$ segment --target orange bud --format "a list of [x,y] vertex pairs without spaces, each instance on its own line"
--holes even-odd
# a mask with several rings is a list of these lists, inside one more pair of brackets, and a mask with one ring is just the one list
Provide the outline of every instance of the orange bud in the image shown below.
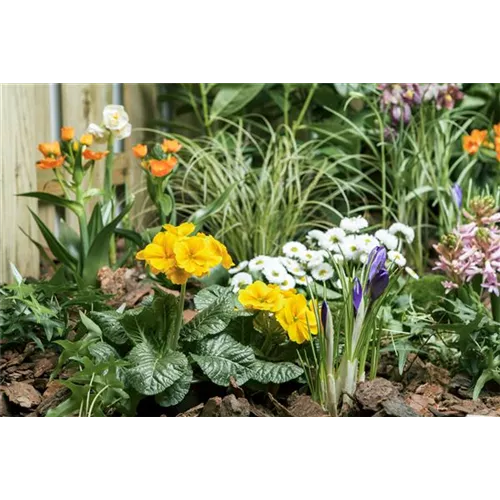
[[146,145],[140,144],[138,144],[132,148],[133,153],[135,157],[140,158],[142,158],[147,155],[148,149]]
[[93,151],[89,149],[85,149],[83,153],[83,157],[88,160],[99,160],[103,158],[109,154],[109,151],[99,152]]
[[175,167],[177,163],[177,159],[175,157],[171,157],[164,160],[150,160],[149,165],[150,170],[152,175],[156,177],[162,177],[168,175]]
[[71,141],[74,137],[74,128],[72,127],[62,127],[61,130],[61,139],[64,141]]
[[81,144],[87,146],[91,146],[93,142],[93,138],[92,134],[85,134],[81,136],[80,140]]
[[60,156],[56,158],[45,157],[44,159],[37,162],[37,167],[41,169],[52,169],[60,167],[63,165],[65,157],[64,156]]
[[165,153],[177,153],[182,147],[182,145],[176,140],[170,140],[164,139],[164,140],[161,147]]

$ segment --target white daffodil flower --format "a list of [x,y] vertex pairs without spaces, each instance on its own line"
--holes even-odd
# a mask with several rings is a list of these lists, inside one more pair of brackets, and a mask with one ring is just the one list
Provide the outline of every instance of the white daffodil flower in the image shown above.
[[119,105],[109,105],[104,108],[103,113],[103,122],[105,127],[110,130],[115,131],[119,131],[124,129],[129,122],[129,117],[123,106]]

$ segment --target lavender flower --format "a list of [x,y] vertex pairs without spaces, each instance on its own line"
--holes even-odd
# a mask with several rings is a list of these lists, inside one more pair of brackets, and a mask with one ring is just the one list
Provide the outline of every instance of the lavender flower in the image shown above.
[[458,209],[460,209],[462,205],[462,200],[463,196],[462,194],[462,190],[458,184],[459,183],[455,183],[452,188],[452,198]]
[[360,306],[363,294],[363,290],[360,282],[358,278],[356,277],[354,278],[353,297],[353,304],[356,315]]
[[385,269],[379,269],[373,277],[369,284],[370,288],[370,292],[371,300],[374,301],[384,292],[388,285],[389,281],[389,272]]

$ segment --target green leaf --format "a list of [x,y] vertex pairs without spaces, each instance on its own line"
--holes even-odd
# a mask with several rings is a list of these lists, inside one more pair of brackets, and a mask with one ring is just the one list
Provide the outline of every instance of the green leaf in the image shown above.
[[188,364],[186,371],[182,376],[163,392],[155,396],[155,400],[160,406],[165,407],[173,406],[180,403],[186,396],[190,389],[193,377],[193,373],[191,368]]
[[144,241],[140,233],[132,230],[121,228],[116,228],[115,233],[116,235],[121,236],[135,244],[139,249],[147,245],[147,242]]
[[103,228],[102,207],[100,203],[97,203],[94,207],[88,224],[88,228],[89,240],[92,242]]
[[54,205],[63,207],[71,210],[77,215],[83,215],[84,208],[82,204],[72,200],[70,200],[44,192],[29,192],[16,195],[19,196],[30,197],[35,198]]
[[85,258],[82,280],[87,284],[94,284],[99,269],[109,263],[109,245],[110,239],[119,223],[127,214],[131,209],[133,204],[131,201],[119,215],[101,230],[91,244],[88,254]]
[[80,319],[89,332],[94,333],[100,336],[102,333],[101,328],[93,321],[88,317],[80,310],[79,311]]
[[44,247],[38,242],[31,237],[24,229],[20,227],[20,229],[25,236],[36,246],[39,251],[42,258],[54,269],[56,269],[56,265],[53,260],[49,257]]
[[91,312],[90,315],[91,319],[100,327],[103,336],[112,342],[119,345],[126,343],[128,339],[128,337],[120,321],[123,315],[120,314],[115,311],[107,311],[105,312]]
[[161,212],[166,216],[170,215],[172,211],[173,205],[171,197],[168,195],[162,194],[162,196],[160,196],[158,201],[160,206]]
[[133,348],[129,354],[129,359],[134,366],[127,371],[127,379],[131,386],[140,393],[146,395],[154,395],[160,393],[169,387],[185,373],[188,365],[188,360],[182,353],[175,351],[168,350],[164,353],[157,353],[149,343],[142,343]]
[[252,363],[250,367],[252,370],[252,379],[264,384],[271,383],[280,384],[297,378],[303,374],[303,369],[295,364],[290,362],[272,362],[260,360],[257,360]]
[[15,280],[18,285],[21,285],[23,281],[23,277],[22,276],[16,267],[12,262],[9,262],[12,274]]
[[206,219],[217,213],[219,210],[226,206],[226,203],[236,184],[232,184],[221,193],[216,199],[206,206],[200,209],[195,212],[190,216],[189,221],[193,222],[196,226],[200,227]]
[[73,271],[76,269],[76,265],[77,261],[59,241],[41,220],[31,209],[29,209],[31,213],[34,218],[36,223],[45,239],[50,249],[56,258],[62,263],[70,267]]
[[232,293],[230,288],[218,285],[214,285],[200,290],[194,298],[194,301],[196,310],[201,311],[205,309],[210,306],[220,298],[225,297]]
[[202,340],[197,344],[196,349],[197,354],[191,354],[195,361],[211,381],[218,385],[227,386],[231,376],[235,378],[236,382],[241,386],[252,377],[253,373],[250,367],[255,360],[254,352],[250,347],[242,345],[227,334],[222,334],[216,337]]
[[181,331],[181,339],[189,342],[203,339],[205,337],[215,335],[223,331],[228,325],[233,316],[232,311],[234,307],[232,298],[228,296],[221,296],[214,301],[211,305],[200,312],[190,321],[184,325]]
[[232,84],[221,88],[216,95],[212,104],[210,120],[212,121],[218,117],[227,117],[239,111],[247,104],[255,98],[264,87],[266,84]]
[[89,352],[92,356],[96,364],[102,363],[108,361],[113,358],[120,359],[120,357],[118,353],[113,347],[108,344],[104,342],[98,342],[89,346]]
[[59,240],[64,247],[68,250],[73,257],[78,260],[80,257],[81,240],[79,234],[72,228],[62,219],[60,219],[59,232]]

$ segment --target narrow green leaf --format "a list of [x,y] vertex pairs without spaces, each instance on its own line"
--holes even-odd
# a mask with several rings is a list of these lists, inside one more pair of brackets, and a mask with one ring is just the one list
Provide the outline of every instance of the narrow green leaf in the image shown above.
[[191,367],[188,365],[186,370],[180,378],[164,391],[154,397],[159,406],[166,407],[173,406],[183,401],[190,389],[193,377],[193,373]]
[[24,229],[20,227],[20,229],[25,236],[36,246],[39,251],[42,258],[54,269],[56,269],[56,265],[53,260],[49,257],[45,249],[42,244],[41,244],[32,238]]
[[303,374],[303,369],[295,364],[290,362],[272,362],[259,360],[255,360],[250,366],[252,370],[252,379],[264,384],[271,383],[280,384],[297,378]]
[[237,184],[232,184],[222,192],[220,196],[206,206],[200,209],[195,212],[190,216],[189,221],[193,222],[198,227],[202,225],[205,220],[209,218],[215,214],[225,206],[228,199],[236,185]]
[[130,203],[118,216],[101,230],[91,244],[88,254],[85,259],[82,280],[87,284],[94,284],[96,279],[98,270],[109,263],[109,242],[117,226],[124,217],[125,217],[132,207],[132,203]]
[[217,385],[225,386],[229,384],[230,376],[234,377],[238,384],[242,385],[252,377],[253,373],[250,365],[256,360],[253,351],[250,347],[242,345],[227,334],[222,334],[215,337],[205,339],[197,343],[196,350],[197,354],[191,353],[193,358],[208,378]]
[[71,210],[77,215],[83,214],[83,205],[75,201],[59,197],[48,193],[42,192],[30,192],[16,195],[19,196],[35,198],[54,205],[63,207]]
[[129,359],[134,366],[127,371],[127,379],[131,386],[140,393],[146,395],[154,395],[160,393],[169,387],[185,373],[188,365],[188,360],[182,353],[169,350],[165,353],[157,353],[149,343],[142,343],[133,348],[129,355]]
[[90,332],[94,333],[98,335],[102,335],[102,331],[100,327],[80,310],[79,311],[80,319],[89,332]]
[[54,255],[59,261],[67,266],[74,271],[76,268],[77,261],[63,245],[59,241],[41,220],[30,208],[30,211],[35,220],[35,221],[46,241],[50,249]]
[[247,104],[255,98],[264,87],[266,84],[232,84],[221,88],[216,95],[212,104],[210,121],[212,121],[218,117],[226,117],[231,115],[242,109]]
[[102,207],[100,203],[97,203],[94,207],[88,225],[88,231],[90,243],[94,241],[97,235],[102,230],[103,226],[102,211]]

